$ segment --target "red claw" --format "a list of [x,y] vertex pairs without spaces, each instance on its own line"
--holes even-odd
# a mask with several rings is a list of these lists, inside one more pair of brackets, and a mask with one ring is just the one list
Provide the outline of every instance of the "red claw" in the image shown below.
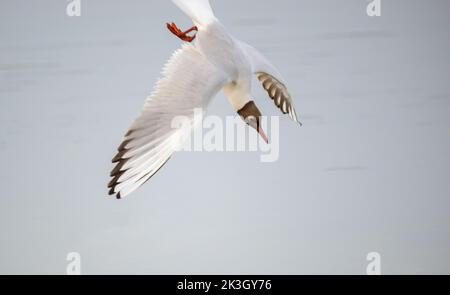
[[199,29],[195,26],[184,32],[179,29],[176,25],[176,24],[172,22],[171,24],[167,23],[167,28],[176,36],[182,40],[186,42],[192,42],[195,38],[196,37],[196,33],[192,36],[186,35],[189,33],[193,31],[197,32],[198,30]]

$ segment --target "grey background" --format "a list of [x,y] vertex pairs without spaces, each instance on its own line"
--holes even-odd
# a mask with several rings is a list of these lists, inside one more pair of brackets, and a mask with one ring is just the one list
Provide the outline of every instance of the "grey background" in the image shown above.
[[[382,258],[382,272],[386,274],[450,273],[449,169],[450,165],[450,32],[450,1],[382,0],[382,17],[371,18],[366,15],[367,1],[285,0],[271,1],[251,0],[231,1],[211,0],[217,15],[235,36],[254,45],[273,61],[286,78],[304,126],[299,128],[286,117],[281,118],[281,158],[273,164],[259,163],[259,153],[179,153],[147,184],[128,199],[118,201],[106,197],[110,161],[123,134],[138,113],[168,57],[181,43],[164,28],[165,21],[176,21],[183,29],[192,23],[169,1],[130,1],[82,0],[82,17],[66,17],[66,1],[47,0],[43,1],[1,0],[0,5],[0,202],[0,274],[65,274],[67,252],[75,251],[82,255],[82,274],[365,274],[367,252],[378,251]],[[265,115],[279,115],[259,85],[254,85],[254,94]],[[223,95],[219,95],[208,112],[225,116],[234,113]]]

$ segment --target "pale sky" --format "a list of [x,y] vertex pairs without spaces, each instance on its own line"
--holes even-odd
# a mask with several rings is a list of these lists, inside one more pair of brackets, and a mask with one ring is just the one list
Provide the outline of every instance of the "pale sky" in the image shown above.
[[[370,252],[379,252],[384,274],[449,274],[450,242],[450,83],[449,0],[382,0],[382,16],[370,18],[366,13],[367,1],[300,0],[256,1],[211,1],[216,13],[234,36],[255,46],[271,60],[285,77],[303,124],[301,128],[286,117],[280,118],[280,159],[273,163],[261,163],[259,153],[179,153],[153,178],[129,198],[119,201],[107,197],[107,184],[113,156],[122,136],[141,108],[165,62],[181,43],[165,29],[165,23],[174,21],[184,28],[192,24],[170,1],[81,0],[82,15],[70,18],[66,14],[66,1],[0,0],[0,153],[2,190],[0,200],[0,274],[65,274],[68,252],[81,253],[82,274],[364,274],[367,266],[366,255]],[[264,115],[279,115],[278,111],[255,80],[253,94]],[[225,117],[234,111],[221,93],[212,103],[209,113]]]

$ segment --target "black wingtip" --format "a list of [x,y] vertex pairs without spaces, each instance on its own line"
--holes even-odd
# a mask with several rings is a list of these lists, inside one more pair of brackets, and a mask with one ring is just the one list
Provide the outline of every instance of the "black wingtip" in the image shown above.
[[108,193],[109,196],[115,195],[115,198],[118,199],[122,199],[121,193],[120,192],[116,193],[114,187],[110,189]]

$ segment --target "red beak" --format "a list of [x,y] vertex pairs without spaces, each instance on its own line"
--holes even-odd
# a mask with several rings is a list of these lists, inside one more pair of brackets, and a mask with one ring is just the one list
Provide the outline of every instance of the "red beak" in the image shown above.
[[265,133],[261,127],[260,128],[259,126],[257,131],[264,141],[268,144],[269,142],[267,135]]

